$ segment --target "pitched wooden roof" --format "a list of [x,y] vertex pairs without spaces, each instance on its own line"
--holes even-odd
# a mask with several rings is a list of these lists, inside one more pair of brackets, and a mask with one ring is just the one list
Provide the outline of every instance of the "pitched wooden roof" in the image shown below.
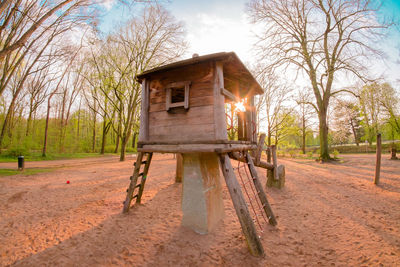
[[180,61],[179,61],[152,69],[144,72],[137,76],[137,79],[140,81],[144,78],[150,77],[153,74],[162,72],[167,71],[172,69],[181,68],[190,65],[201,63],[209,61],[222,61],[224,64],[224,77],[237,80],[246,85],[246,87],[241,89],[247,91],[252,91],[252,94],[262,94],[263,90],[257,81],[250,72],[240,60],[237,55],[233,52],[222,52],[195,57]]

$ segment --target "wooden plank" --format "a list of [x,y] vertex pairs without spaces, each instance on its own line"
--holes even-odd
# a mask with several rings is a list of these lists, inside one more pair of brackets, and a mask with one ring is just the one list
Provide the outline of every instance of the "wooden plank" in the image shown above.
[[278,166],[277,160],[276,145],[272,145],[271,147],[271,151],[273,162],[274,169],[273,174],[274,172],[274,178],[275,180],[279,180],[279,175],[277,170],[277,166]]
[[260,162],[261,156],[263,149],[266,136],[266,134],[264,133],[262,133],[259,138],[259,143],[258,141],[257,149],[255,153],[255,160],[254,160],[256,165]]
[[195,141],[191,140],[187,141],[180,140],[178,141],[169,141],[171,140],[161,142],[153,141],[140,142],[139,141],[138,146],[147,145],[171,145],[190,144],[232,144],[234,145],[239,144],[252,145],[256,146],[256,144],[248,141],[227,140],[217,140],[211,139],[213,140],[203,140]]
[[235,176],[234,171],[231,165],[230,160],[227,154],[220,154],[219,156],[222,170],[231,198],[243,232],[247,241],[251,254],[255,256],[264,256],[264,250],[256,231],[255,226],[249,212],[245,201],[239,184]]
[[376,166],[375,173],[374,184],[378,185],[379,183],[380,177],[381,159],[381,133],[377,134],[376,151]]
[[[208,96],[213,96],[213,90],[211,81],[204,82],[200,82],[194,81],[190,87],[190,97],[194,98]],[[158,83],[157,87],[151,88],[150,98],[150,102],[151,104],[164,103],[166,100],[166,90],[162,85],[161,83]]]
[[224,96],[220,94],[220,89],[224,87],[223,66],[223,62],[215,62],[214,71],[213,91],[214,93],[214,121],[215,129],[214,131],[215,135],[215,139],[228,139],[226,123],[225,107],[225,103]]
[[175,181],[176,183],[180,183],[182,182],[183,174],[183,158],[181,153],[177,153],[176,156],[176,172]]
[[269,223],[274,226],[277,225],[277,222],[266,196],[266,195],[260,182],[258,176],[258,174],[253,164],[252,158],[251,157],[248,152],[245,152],[246,156],[248,164],[247,164],[251,174],[253,182],[256,188],[258,195],[259,198],[263,206],[263,208],[269,220]]
[[[273,170],[274,168],[274,166],[267,162],[261,161],[256,164],[254,163],[255,166],[263,168],[269,170]],[[240,154],[236,152],[231,152],[233,153],[229,153],[229,156],[233,159],[243,162],[247,163],[247,160],[240,156]],[[253,160],[254,162],[254,159]]]
[[[193,97],[189,98],[189,107],[195,107],[202,106],[213,105],[214,101],[214,100],[213,96],[206,96],[202,97],[199,97],[195,98]],[[165,102],[160,103],[152,104],[150,106],[150,112],[164,111],[168,111],[167,110]]]
[[229,99],[235,102],[240,102],[240,99],[226,89],[225,88],[221,88],[221,94],[222,94]]
[[132,199],[133,193],[135,189],[138,177],[139,172],[140,170],[141,164],[143,157],[143,153],[139,152],[137,155],[136,162],[132,177],[131,178],[130,184],[127,191],[127,195],[125,200],[124,202],[123,213],[125,213],[129,211]]
[[157,126],[150,126],[149,131],[149,141],[177,141],[182,140],[186,141],[195,140],[207,140],[213,139],[214,128],[214,124],[197,124],[195,125],[192,124],[188,125],[179,125]]
[[141,102],[140,126],[139,133],[139,141],[146,141],[148,140],[149,132],[149,119],[148,115],[149,111],[149,82],[147,79],[143,79],[142,83]]
[[213,106],[202,106],[198,107],[191,107],[188,111],[184,113],[174,114],[164,111],[152,112],[149,113],[149,121],[150,125],[155,126],[167,126],[179,124],[182,125],[210,124],[214,122],[213,119]]
[[239,145],[231,144],[232,145],[224,144],[184,144],[180,145],[144,145],[137,150],[143,152],[149,152],[172,153],[193,153],[209,152],[222,153],[234,151],[240,151],[254,149],[257,147],[254,145],[243,145],[237,144]]

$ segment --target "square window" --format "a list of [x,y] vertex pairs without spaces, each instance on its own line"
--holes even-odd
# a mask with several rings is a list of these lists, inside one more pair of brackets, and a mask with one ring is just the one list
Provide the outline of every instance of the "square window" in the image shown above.
[[177,82],[169,84],[166,88],[166,110],[168,111],[173,108],[183,107],[187,110],[189,107],[189,90],[191,82],[189,81],[184,81],[182,82]]

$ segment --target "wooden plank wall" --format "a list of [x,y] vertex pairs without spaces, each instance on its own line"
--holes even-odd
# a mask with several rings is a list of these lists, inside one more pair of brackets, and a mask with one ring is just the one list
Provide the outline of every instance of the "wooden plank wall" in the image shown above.
[[[214,116],[213,79],[213,68],[212,63],[207,62],[165,72],[150,77],[149,128],[149,141],[153,142],[176,141],[192,141],[215,140],[214,121]],[[179,113],[166,112],[166,93],[165,86],[171,82],[190,81],[192,82],[189,92],[189,111],[180,110]]]

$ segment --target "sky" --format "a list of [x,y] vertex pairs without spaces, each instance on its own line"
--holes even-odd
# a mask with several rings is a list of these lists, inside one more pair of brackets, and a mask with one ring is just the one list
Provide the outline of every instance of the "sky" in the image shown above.
[[[223,51],[227,52],[234,51],[244,63],[254,63],[256,59],[252,53],[252,50],[255,39],[252,30],[254,26],[250,24],[245,9],[246,0],[198,0],[196,1],[184,0],[159,1],[180,21],[184,23],[187,34],[186,36],[190,46],[187,53],[184,57],[189,58],[194,53],[201,55]],[[400,26],[398,26],[397,31],[393,30],[390,32],[386,42],[381,45],[387,55],[385,62],[377,63],[375,69],[376,74],[381,74],[385,75],[387,80],[395,84],[400,88]],[[107,0],[105,4],[107,11],[100,25],[100,29],[104,32],[109,32],[132,15],[131,13],[139,9],[140,4],[135,4],[132,11],[118,5],[115,0]],[[385,0],[378,17],[383,20],[393,17],[400,22],[400,0]]]

